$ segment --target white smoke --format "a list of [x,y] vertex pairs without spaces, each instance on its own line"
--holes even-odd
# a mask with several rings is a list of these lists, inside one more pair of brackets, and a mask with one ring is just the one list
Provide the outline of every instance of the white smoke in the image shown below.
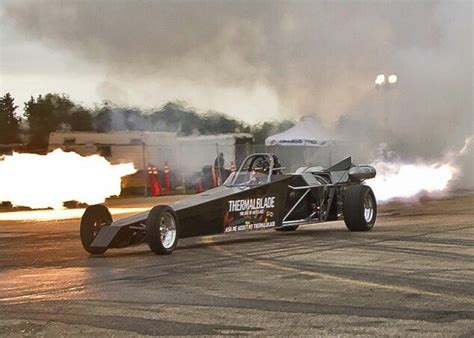
[[[181,99],[202,110],[215,109],[252,122],[282,117],[291,118],[309,114],[316,115],[328,127],[335,127],[338,134],[364,149],[366,155],[373,151],[373,146],[384,142],[400,156],[396,166],[380,170],[393,176],[400,172],[411,172],[422,163],[428,168],[435,168],[444,153],[473,133],[473,1],[260,1],[217,1],[207,0],[185,1],[126,1],[122,0],[20,1],[4,1],[4,19],[16,33],[64,55],[73,55],[82,61],[101,68],[106,75],[96,90],[101,98],[144,108],[156,107],[171,99]],[[454,164],[460,170],[450,181],[450,186],[473,186],[473,160],[464,157]],[[389,85],[377,86],[374,82],[379,74],[384,74],[384,81]],[[11,74],[10,79],[27,78],[31,74]],[[397,75],[397,81],[390,81],[389,75]],[[12,68],[5,64],[5,72]]]
[[379,151],[379,158],[370,164],[375,167],[377,171],[377,176],[366,183],[373,188],[377,200],[384,202],[393,199],[400,199],[415,198],[420,194],[437,194],[445,192],[450,189],[456,188],[456,177],[461,174],[460,163],[469,152],[472,147],[472,137],[465,140],[465,144],[459,151],[450,153],[441,161],[431,163],[423,161],[409,163],[399,160],[386,160],[395,154],[386,151],[383,145]]

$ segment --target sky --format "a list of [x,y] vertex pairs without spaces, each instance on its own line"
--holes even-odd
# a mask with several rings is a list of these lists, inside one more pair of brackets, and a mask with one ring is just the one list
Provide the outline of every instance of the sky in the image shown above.
[[[144,76],[142,70],[136,75],[127,71],[121,74],[117,67],[108,65],[108,60],[92,59],[70,47],[50,41],[47,33],[48,13],[45,18],[44,8],[53,7],[60,12],[61,2],[49,1],[41,1],[36,4],[26,1],[10,1],[0,0],[0,93],[11,92],[20,106],[32,96],[53,92],[67,94],[76,102],[89,106],[100,104],[105,100],[109,100],[119,105],[134,106],[144,109],[151,109],[173,100],[185,101],[201,112],[212,110],[223,112],[251,123],[282,117],[275,92],[263,84],[256,83],[250,87],[244,86],[199,83],[184,73],[161,76]],[[45,19],[39,25],[39,31],[31,32],[28,22],[15,22],[22,14]],[[145,73],[160,71],[149,59],[152,67],[148,70],[147,65],[143,66]],[[6,8],[21,8],[23,12],[13,16]],[[113,6],[112,1],[98,1],[99,7]],[[147,10],[147,2],[143,1],[138,3],[142,10]],[[117,53],[128,53],[119,46]],[[73,8],[80,3],[69,2]],[[127,39],[125,31],[120,39]],[[140,44],[139,48],[147,48],[144,44]],[[90,7],[95,8],[93,3],[89,2]],[[141,20],[138,16],[133,20]],[[54,30],[62,28],[58,25]]]
[[38,39],[22,32],[14,26],[4,10],[5,1],[0,1],[0,93],[10,92],[14,96],[17,105],[21,107],[30,97],[51,92],[66,93],[79,102],[89,105],[100,103],[102,99],[98,94],[96,88],[106,75],[101,68],[76,56],[71,52],[56,48],[51,48]]
[[[410,144],[427,142],[433,129],[447,128],[446,137],[437,146],[460,140],[472,133],[472,49],[473,44],[472,25],[473,5],[471,1],[245,1],[189,0],[177,1],[71,0],[67,1],[47,0],[40,1],[0,0],[0,92],[11,92],[19,105],[30,97],[49,92],[66,93],[75,101],[91,106],[109,100],[120,105],[151,109],[172,100],[182,100],[202,112],[213,109],[252,123],[273,119],[295,118],[311,114],[332,130],[349,120],[376,128],[375,134],[387,134],[382,125],[392,123],[397,141],[409,135]],[[398,75],[399,82],[388,90],[378,90],[373,81],[379,73]],[[420,122],[427,123],[426,128],[415,138]],[[357,127],[352,133],[361,133]]]

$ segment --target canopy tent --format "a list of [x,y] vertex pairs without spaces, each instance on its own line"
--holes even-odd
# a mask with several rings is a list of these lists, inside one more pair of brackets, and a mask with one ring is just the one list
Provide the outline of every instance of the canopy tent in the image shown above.
[[291,146],[325,146],[331,144],[336,138],[327,130],[323,127],[313,117],[304,117],[291,128],[281,133],[267,137],[264,143],[268,146],[274,145]]

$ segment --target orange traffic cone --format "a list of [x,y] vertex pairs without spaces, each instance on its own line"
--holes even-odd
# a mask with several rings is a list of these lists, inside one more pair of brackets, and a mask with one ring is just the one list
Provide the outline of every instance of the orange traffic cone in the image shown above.
[[155,178],[156,185],[155,189],[156,195],[153,196],[160,196],[161,194],[161,186],[159,176],[159,172],[157,167],[155,166],[153,166],[153,174]]
[[150,187],[150,191],[152,196],[157,196],[159,193],[158,189],[158,185],[155,173],[156,167],[155,167],[150,164],[149,164],[147,170],[148,168],[148,172]]
[[196,192],[199,193],[203,192],[204,190],[204,189],[201,178],[199,176],[196,186]]
[[166,162],[165,160],[164,174],[165,186],[165,188],[167,193],[171,193],[171,186],[170,171],[167,160]]
[[213,187],[217,187],[218,183],[217,175],[215,166],[213,164],[211,167],[211,175],[212,183]]

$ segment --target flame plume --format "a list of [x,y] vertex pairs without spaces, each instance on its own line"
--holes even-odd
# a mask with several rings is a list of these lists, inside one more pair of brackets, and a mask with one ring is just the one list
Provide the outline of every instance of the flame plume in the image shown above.
[[34,208],[43,208],[64,209],[63,203],[67,201],[76,201],[82,203],[95,204],[104,202],[106,198],[115,195],[120,195],[121,189],[121,177],[137,172],[132,163],[112,165],[104,158],[98,155],[84,157],[74,152],[66,152],[58,149],[45,155],[15,153],[10,156],[5,156],[0,163],[0,201],[9,201],[15,206],[24,206]]
[[460,157],[465,155],[472,143],[473,137],[470,137],[465,140],[464,146],[458,151],[453,153],[449,153],[442,161],[434,163],[411,163],[393,162],[381,160],[374,161],[371,165],[375,167],[377,171],[376,177],[367,184],[372,187],[378,201],[387,201],[396,198],[412,198],[423,192],[430,193],[436,193],[448,190],[450,184],[453,179],[460,171],[456,162]]

